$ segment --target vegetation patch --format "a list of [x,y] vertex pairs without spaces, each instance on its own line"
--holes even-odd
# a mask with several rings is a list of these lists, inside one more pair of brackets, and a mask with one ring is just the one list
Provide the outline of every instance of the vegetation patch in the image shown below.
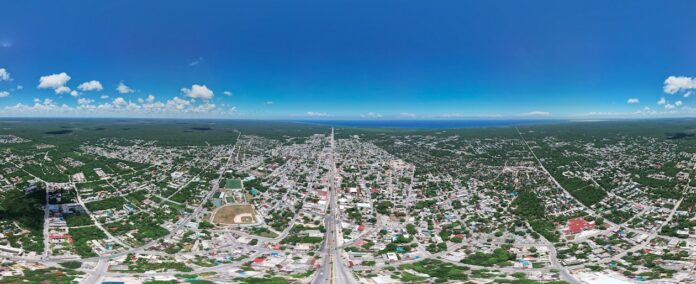
[[555,229],[555,225],[550,220],[546,219],[545,210],[539,198],[532,192],[528,191],[525,191],[520,193],[516,199],[511,204],[514,208],[514,213],[525,219],[530,225],[534,231],[543,236],[548,240],[554,242],[559,241],[559,234]]
[[62,135],[69,134],[73,132],[73,130],[65,129],[60,130],[50,131],[44,132],[45,134],[54,135]]
[[109,209],[120,208],[127,203],[125,199],[119,196],[115,197],[113,197],[97,201],[91,202],[85,204],[87,208],[91,211],[96,211]]
[[461,262],[466,264],[491,267],[496,265],[501,266],[508,266],[510,262],[515,260],[516,255],[508,251],[510,247],[505,245],[504,247],[495,249],[492,253],[487,253],[477,252],[465,258]]
[[399,268],[403,270],[412,270],[419,273],[426,274],[432,277],[436,278],[436,282],[440,282],[456,280],[463,281],[469,279],[465,271],[469,268],[461,267],[456,265],[433,259],[426,259],[418,262],[400,265]]
[[99,228],[92,226],[94,227],[89,227],[75,228],[69,229],[69,233],[73,240],[73,245],[76,253],[83,257],[92,257],[97,255],[92,249],[89,244],[89,241],[93,240],[97,240],[104,239],[107,237]]

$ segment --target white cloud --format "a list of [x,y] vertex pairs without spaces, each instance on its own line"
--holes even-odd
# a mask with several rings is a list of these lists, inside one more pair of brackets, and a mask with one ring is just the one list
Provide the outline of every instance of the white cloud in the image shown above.
[[672,104],[667,103],[667,104],[664,105],[664,108],[668,110],[674,109],[676,106]]
[[210,100],[214,95],[213,91],[208,88],[206,87],[208,86],[195,84],[190,88],[192,89],[186,88],[182,88],[181,90],[182,94],[188,97],[196,99]]
[[361,117],[366,118],[382,118],[383,116],[383,115],[378,113],[372,112],[368,112],[367,114],[361,115]]
[[665,105],[666,103],[666,99],[663,97],[659,99],[657,103],[659,105]]
[[102,85],[99,81],[95,80],[93,80],[91,81],[85,82],[79,85],[77,88],[82,91],[99,91],[103,90],[103,86]]
[[120,107],[124,106],[128,104],[125,100],[125,99],[121,97],[118,97],[112,101],[112,104],[115,106]]
[[73,91],[70,91],[70,95],[74,97],[77,97],[81,94],[77,91],[75,90],[71,90]]
[[148,97],[144,99],[143,98],[139,98],[137,99],[138,103],[143,104],[147,103],[150,104],[151,104],[155,101],[155,97],[152,95],[148,95]]
[[137,103],[127,100],[122,97],[118,97],[110,102],[98,104],[92,99],[82,97],[77,100],[77,105],[73,107],[64,104],[59,105],[49,98],[44,99],[34,98],[34,105],[27,105],[20,103],[16,105],[0,108],[0,115],[7,114],[18,116],[48,116],[52,115],[81,116],[95,115],[101,117],[132,117],[136,116],[151,117],[155,116],[166,117],[181,117],[181,115],[200,117],[226,117],[237,114],[237,109],[233,106],[227,106],[223,109],[214,104],[207,102],[196,103],[194,99],[188,100],[184,98],[175,97],[164,102],[156,101],[154,96],[150,95],[145,99],[143,99],[144,103]]
[[272,101],[266,101],[265,104],[268,105],[272,105],[275,103]]
[[465,117],[465,114],[459,113],[446,113],[444,114],[436,115],[436,117],[447,118],[460,118]]
[[77,101],[78,105],[88,105],[93,103],[94,101],[94,100],[86,98],[79,98]]
[[37,86],[40,88],[49,88],[53,89],[61,87],[65,85],[71,78],[67,73],[63,72],[62,73],[49,75],[40,77],[39,82],[41,83]]
[[629,98],[627,101],[628,104],[635,104],[639,103],[639,99],[637,98]]
[[694,92],[692,91],[688,91],[684,93],[683,96],[684,98],[688,98],[690,96],[694,94]]
[[312,117],[325,117],[330,116],[326,113],[319,112],[315,112],[309,111],[311,112],[307,112],[306,115]]
[[23,90],[23,86],[21,85],[17,85],[16,89],[19,90]]
[[548,116],[552,113],[544,111],[543,111],[533,111],[525,113],[521,114],[523,115],[526,116]]
[[100,99],[107,99],[110,97],[107,95],[102,95],[101,94]]
[[0,68],[0,81],[10,81],[13,79],[10,77],[10,73],[4,68]]
[[5,98],[10,96],[10,93],[7,91],[0,91],[0,98]]
[[589,112],[583,115],[592,116],[614,116],[622,114],[618,112],[598,112],[594,111],[596,112]]
[[675,106],[679,107],[683,105],[683,102],[680,100],[679,100],[675,102]]
[[196,66],[202,63],[204,58],[200,57],[199,58],[189,63],[190,68],[191,67]]
[[670,94],[674,94],[680,91],[684,91],[692,89],[696,89],[696,78],[689,77],[683,76],[670,76],[664,81],[664,85],[663,89],[665,93]]
[[231,96],[234,94],[230,91],[225,91],[222,93],[226,96]]
[[413,113],[409,113],[403,112],[405,113],[401,113],[400,112],[399,117],[404,118],[415,118],[416,116],[417,115]]
[[130,88],[130,87],[126,85],[121,81],[117,87],[116,90],[121,94],[126,94],[135,92],[136,91]]
[[72,90],[68,87],[66,86],[63,86],[59,87],[54,90],[56,94],[61,94],[70,93],[71,91]]
[[133,110],[137,110],[141,108],[141,106],[135,103],[129,101],[126,107],[126,109],[133,111]]
[[54,74],[40,77],[39,82],[38,88],[43,89],[53,89],[56,94],[62,94],[70,92],[70,88],[67,87],[66,84],[71,78],[67,73],[63,72],[62,73]]
[[192,104],[190,101],[177,97],[173,97],[171,100],[167,101],[166,105],[168,108],[172,108],[178,110],[182,110],[188,107]]

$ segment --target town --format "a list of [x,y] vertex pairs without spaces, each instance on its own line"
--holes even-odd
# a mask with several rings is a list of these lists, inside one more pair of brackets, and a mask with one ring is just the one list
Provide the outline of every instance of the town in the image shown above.
[[[151,134],[78,136],[78,130],[27,133],[7,123],[0,134],[0,282],[145,283],[571,283],[696,282],[696,197],[696,152],[690,141],[643,132],[616,131],[612,125],[587,130],[584,125],[531,126],[454,130],[385,130],[278,124],[272,129],[230,123],[222,131],[215,124],[187,126],[180,140],[162,139]],[[63,129],[93,129],[81,124]]]

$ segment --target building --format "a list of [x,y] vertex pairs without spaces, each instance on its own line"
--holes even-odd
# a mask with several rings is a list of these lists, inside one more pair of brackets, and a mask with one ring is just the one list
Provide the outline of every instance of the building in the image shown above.
[[577,234],[582,232],[586,230],[590,230],[594,229],[594,222],[589,222],[585,220],[582,218],[574,218],[576,219],[571,219],[567,221],[567,227],[563,230],[567,234]]

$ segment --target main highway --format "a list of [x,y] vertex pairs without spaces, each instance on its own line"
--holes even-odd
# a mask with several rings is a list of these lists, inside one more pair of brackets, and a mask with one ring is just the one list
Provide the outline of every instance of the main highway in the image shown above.
[[327,283],[334,284],[336,283],[341,284],[345,283],[349,284],[358,283],[348,267],[345,264],[341,256],[341,247],[337,244],[338,232],[340,228],[339,211],[337,204],[337,185],[338,179],[334,155],[335,151],[334,130],[332,127],[330,138],[329,173],[329,205],[324,221],[326,229],[325,238],[320,249],[323,260],[321,266],[312,283],[315,284]]

